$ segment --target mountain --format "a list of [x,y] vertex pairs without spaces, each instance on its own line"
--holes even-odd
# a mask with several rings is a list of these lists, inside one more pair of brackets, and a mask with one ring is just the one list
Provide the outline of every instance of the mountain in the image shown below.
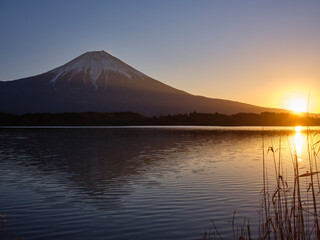
[[217,112],[227,114],[232,114],[240,112],[246,112],[259,113],[265,111],[281,112],[286,110],[264,108],[256,106],[233,101],[196,96],[169,86],[149,77],[133,68],[120,60],[104,51],[86,52],[66,64],[45,73],[35,76],[12,81],[0,81],[0,112],[23,114],[21,113],[52,112],[122,112],[127,111],[138,112],[147,115],[157,115],[183,113],[188,113],[193,111],[211,113]]

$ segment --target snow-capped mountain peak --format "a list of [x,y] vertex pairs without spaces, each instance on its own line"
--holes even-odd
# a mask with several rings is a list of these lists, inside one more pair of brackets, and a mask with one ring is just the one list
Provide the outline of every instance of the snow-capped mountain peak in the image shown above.
[[136,112],[150,116],[183,113],[189,113],[194,111],[208,113],[213,113],[217,112],[225,114],[234,114],[240,112],[253,112],[257,113],[269,111],[283,112],[279,109],[269,109],[227,100],[217,99],[212,99],[193,95],[169,86],[150,77],[136,70],[120,60],[104,51],[98,51],[84,53],[66,64],[47,72],[38,75],[12,81],[0,82],[0,112],[21,114],[26,113],[43,113],[84,112]]
[[108,76],[110,72],[115,72],[121,74],[130,79],[134,76],[139,77],[144,77],[145,75],[105,51],[95,51],[91,52],[87,52],[83,54],[64,65],[53,70],[54,77],[49,81],[54,84],[56,80],[65,76],[68,76],[69,81],[76,75],[83,72],[82,77],[89,77],[95,87],[98,88],[97,81],[101,76],[105,79],[105,86],[108,80]]

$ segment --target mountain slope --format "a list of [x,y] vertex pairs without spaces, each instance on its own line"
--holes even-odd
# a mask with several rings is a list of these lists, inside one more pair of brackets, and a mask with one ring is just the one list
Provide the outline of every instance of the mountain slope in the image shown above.
[[202,112],[216,112],[230,114],[241,112],[250,112],[257,113],[265,111],[284,111],[284,110],[264,108],[232,101],[195,96],[180,90],[171,87],[149,77],[109,54],[104,51],[97,51],[93,52],[88,52],[57,68],[45,73],[35,76],[12,81],[0,82],[0,112],[13,113],[18,114],[32,112],[83,112],[87,111],[102,112],[110,112],[131,111],[149,115],[173,114],[178,113],[187,113],[195,111]]

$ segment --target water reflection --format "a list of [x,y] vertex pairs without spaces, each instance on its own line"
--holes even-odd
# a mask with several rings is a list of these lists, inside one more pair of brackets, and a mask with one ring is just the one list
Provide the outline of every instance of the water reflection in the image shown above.
[[295,126],[295,137],[294,135],[295,143],[295,149],[297,156],[298,161],[301,162],[302,160],[301,156],[302,158],[303,141],[303,137],[301,133],[302,128],[301,126],[297,126],[296,128]]
[[[91,201],[90,205],[100,209],[109,207],[113,209],[122,208],[122,199],[133,191],[138,183],[149,187],[162,185],[159,179],[169,172],[179,172],[185,163],[184,159],[194,159],[205,154],[209,154],[207,146],[211,145],[215,155],[220,156],[224,154],[224,150],[218,147],[224,146],[228,141],[246,137],[246,133],[231,133],[222,132],[210,133],[194,131],[155,130],[119,129],[24,129],[9,130],[0,137],[1,142],[0,151],[2,158],[0,163],[2,180],[23,187],[30,188],[46,197],[51,203],[56,196],[51,197],[46,191],[52,191],[51,187],[55,184],[55,188],[61,188],[61,192],[68,191],[68,201],[83,203]],[[154,173],[157,177],[149,178]],[[212,164],[216,161],[211,158]]]
[[[0,205],[13,218],[10,222],[18,224],[15,229],[26,239],[56,239],[199,239],[204,231],[211,228],[210,219],[214,219],[224,239],[233,238],[228,221],[232,219],[232,215],[235,209],[242,225],[243,216],[255,220],[257,207],[260,205],[259,194],[261,190],[261,133],[259,129],[254,131],[227,131],[223,130],[211,131],[165,128],[167,129],[22,129],[0,130]],[[303,136],[298,130],[294,134],[291,127],[289,141],[295,141],[297,152],[303,156]],[[277,139],[285,133],[266,131],[264,135],[268,147],[270,138]],[[274,161],[267,161],[267,169],[272,169]]]

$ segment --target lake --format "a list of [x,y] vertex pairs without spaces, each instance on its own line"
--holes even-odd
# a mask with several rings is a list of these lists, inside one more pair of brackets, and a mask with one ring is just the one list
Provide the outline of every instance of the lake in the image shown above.
[[[279,127],[265,128],[263,134],[260,127],[57,127],[45,127],[41,128],[0,128],[0,214],[7,213],[7,229],[25,239],[201,239],[205,231],[212,230],[212,219],[224,239],[232,238],[231,220],[236,209],[236,224],[241,224],[245,216],[251,222],[253,234],[257,234],[257,228],[261,203],[263,139],[265,145],[264,149],[267,168],[270,173],[270,188],[272,188],[273,161],[272,154],[267,152],[269,146],[277,147],[281,138],[281,149],[286,173],[289,177],[292,167],[289,148],[296,148],[302,167],[306,160],[306,134],[302,131],[294,131],[293,127],[284,128]],[[314,127],[312,131],[320,130]]]

